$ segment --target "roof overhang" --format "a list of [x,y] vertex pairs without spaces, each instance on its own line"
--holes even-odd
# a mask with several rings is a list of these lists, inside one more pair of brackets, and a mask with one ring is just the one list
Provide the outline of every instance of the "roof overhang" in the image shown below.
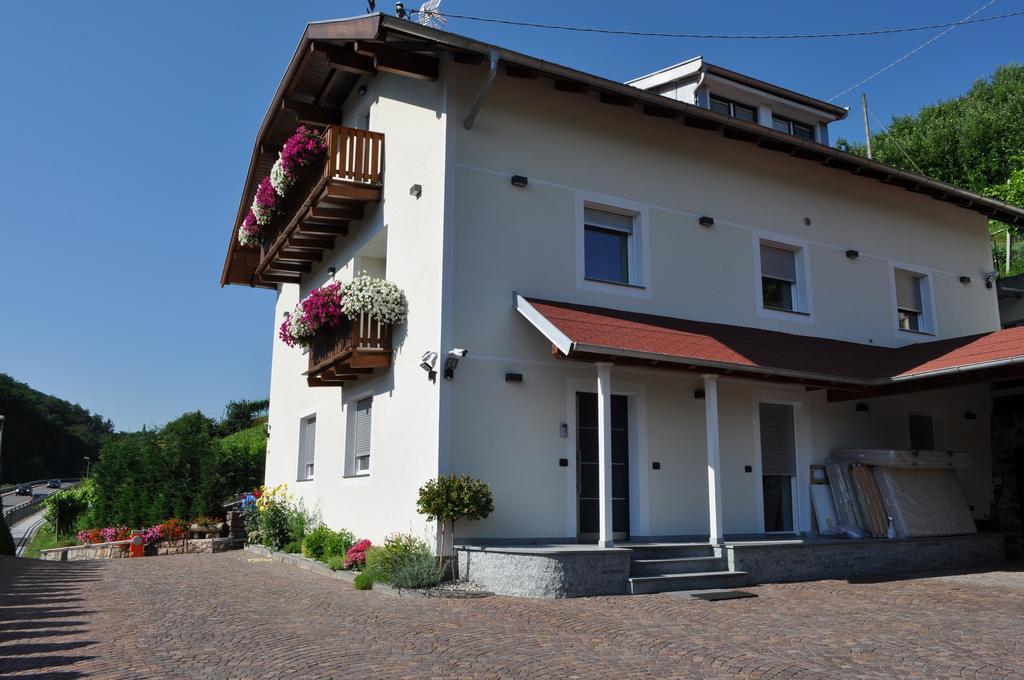
[[[386,15],[374,14],[355,18],[311,23],[307,26],[271,102],[256,138],[220,282],[248,284],[244,266],[237,266],[236,259],[251,261],[259,253],[237,245],[237,231],[258,182],[269,170],[284,138],[300,121],[311,122],[308,111],[305,118],[284,106],[288,98],[330,87],[334,77],[321,52],[310,49],[315,42],[341,47],[358,42],[387,46],[392,52],[414,55],[449,53],[461,62],[482,64],[493,52],[508,75],[548,78],[564,88],[569,83],[573,92],[597,94],[592,102],[618,106],[637,106],[644,114],[665,119],[676,119],[687,127],[717,134],[728,139],[752,143],[763,148],[901,188],[961,207],[1009,224],[1024,225],[1024,209],[830,147],[649,92],[631,86],[468,38]],[[343,100],[347,83],[335,84],[334,102]]]
[[703,322],[528,298],[518,293],[514,295],[514,308],[547,339],[562,358],[584,361],[612,361],[633,365],[666,368],[788,382],[868,396],[933,388],[1024,375],[1024,328],[1006,329],[990,333],[891,348],[722,324]]

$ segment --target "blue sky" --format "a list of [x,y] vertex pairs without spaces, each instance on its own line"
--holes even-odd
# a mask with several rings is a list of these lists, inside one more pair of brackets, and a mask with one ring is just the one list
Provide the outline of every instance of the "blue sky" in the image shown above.
[[[364,0],[269,2],[35,2],[0,5],[0,129],[5,130],[0,185],[0,371],[111,418],[120,430],[162,423],[189,409],[219,417],[227,400],[268,395],[274,296],[270,291],[219,287],[219,276],[255,132],[306,21],[362,14]],[[699,54],[713,62],[818,97],[829,98],[913,48],[939,31],[815,41],[713,41],[612,37],[497,26],[452,19],[449,30],[622,81]],[[519,0],[509,3],[445,0],[443,8],[453,13],[646,31],[775,33],[861,30],[956,21],[983,5],[982,0],[827,3],[790,0],[781,12],[778,4]],[[833,126],[832,136],[863,140],[858,93],[867,91],[874,113],[882,120],[958,94],[999,65],[1020,59],[1024,17],[958,28],[902,64],[836,102],[854,109],[849,119]],[[1024,9],[1022,1],[998,0],[978,16]],[[378,0],[378,7],[391,12],[393,2]]]

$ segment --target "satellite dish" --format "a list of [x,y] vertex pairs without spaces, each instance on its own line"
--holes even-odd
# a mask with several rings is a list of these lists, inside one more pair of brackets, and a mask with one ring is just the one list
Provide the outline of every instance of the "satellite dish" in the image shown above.
[[447,19],[439,13],[439,8],[442,0],[427,0],[420,8],[418,12],[418,23],[431,28],[440,29],[443,25],[447,23]]

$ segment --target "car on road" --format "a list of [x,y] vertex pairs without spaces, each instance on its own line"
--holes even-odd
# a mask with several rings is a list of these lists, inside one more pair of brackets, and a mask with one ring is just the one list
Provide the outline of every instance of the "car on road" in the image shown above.
[[16,495],[22,496],[27,495],[32,495],[32,488],[31,484],[25,483],[17,486],[15,491]]
[[61,481],[58,479],[52,479],[47,482],[46,487],[52,489],[61,489]]

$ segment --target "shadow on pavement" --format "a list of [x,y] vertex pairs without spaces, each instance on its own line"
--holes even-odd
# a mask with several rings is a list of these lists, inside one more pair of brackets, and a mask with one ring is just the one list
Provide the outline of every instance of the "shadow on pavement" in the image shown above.
[[16,674],[21,677],[72,678],[83,677],[86,673],[66,667],[95,658],[86,651],[97,642],[82,637],[86,631],[85,624],[92,611],[81,608],[82,593],[92,582],[97,581],[96,570],[101,566],[95,563],[44,562],[40,560],[0,557],[0,677]]

